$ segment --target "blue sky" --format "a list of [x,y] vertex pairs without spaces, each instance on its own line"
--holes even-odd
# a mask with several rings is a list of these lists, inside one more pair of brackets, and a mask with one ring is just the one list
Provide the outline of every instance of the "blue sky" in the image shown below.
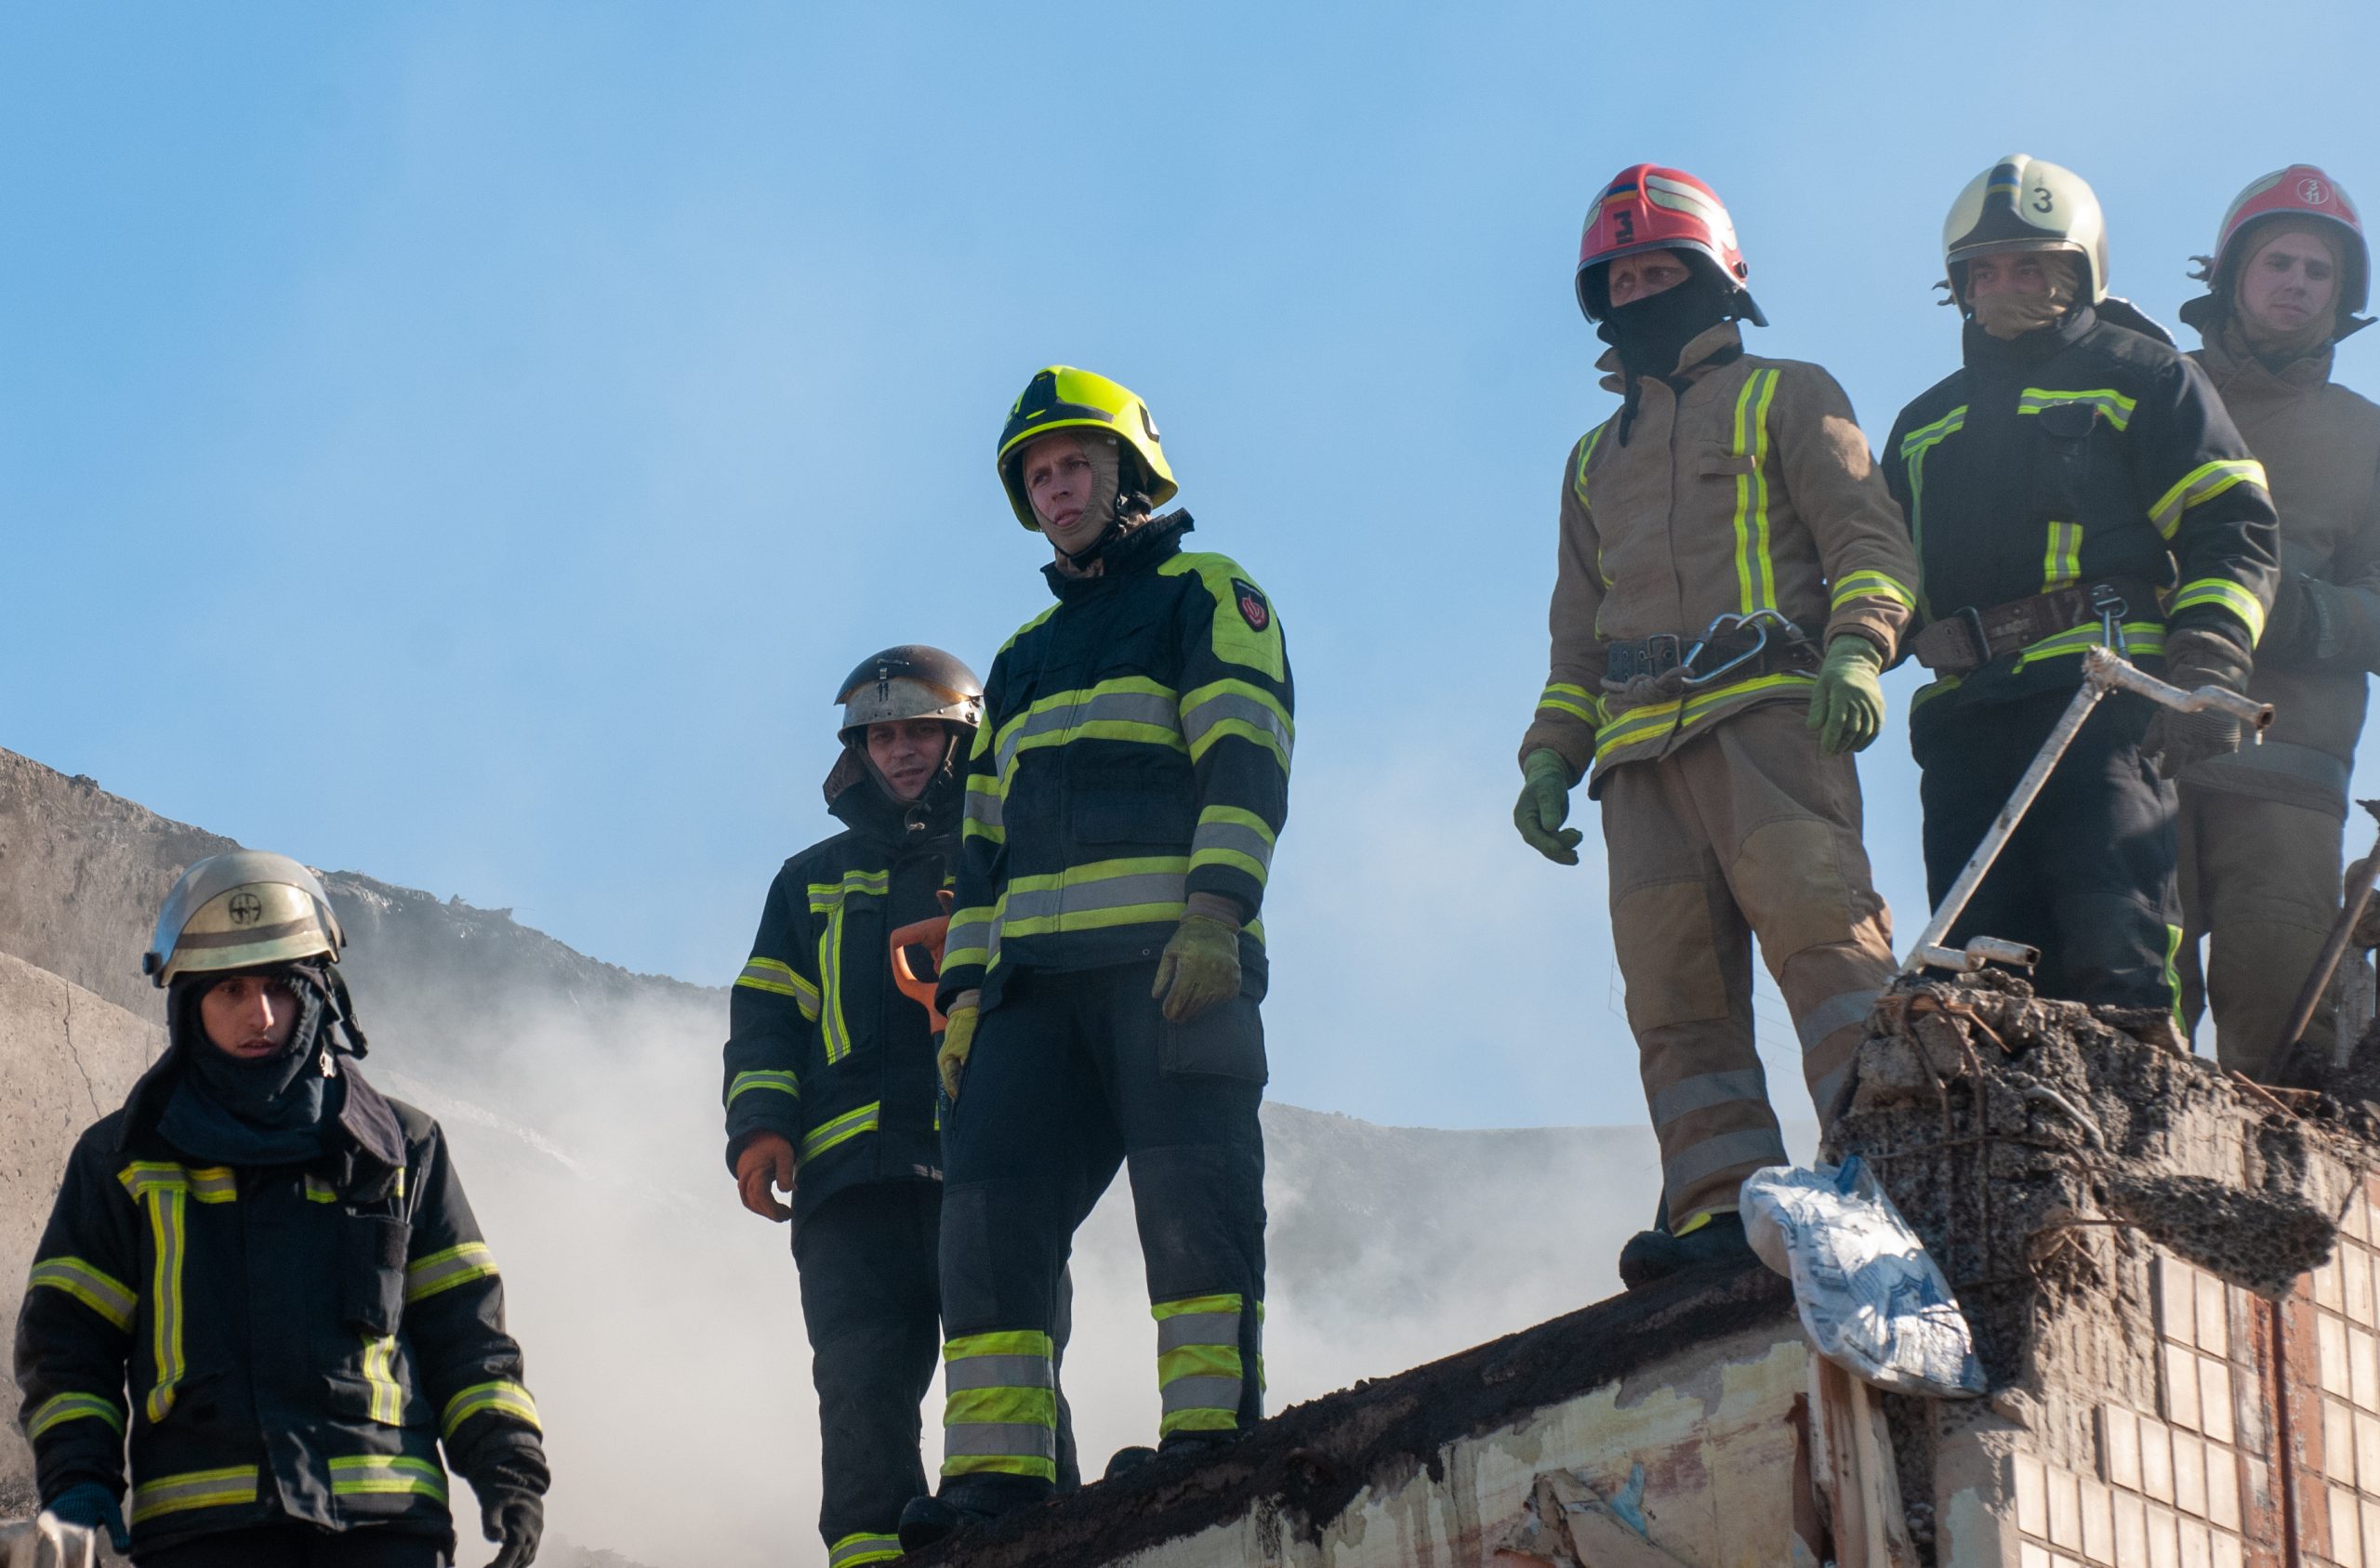
[[[987,6],[13,6],[0,13],[0,744],[242,840],[501,908],[602,958],[715,983],[733,976],[777,862],[819,835],[837,679],[879,645],[930,639],[979,661],[1044,601],[1038,547],[1010,519],[988,462],[1004,407],[1037,365],[1062,360],[1117,376],[1155,405],[1204,546],[1237,556],[1282,612],[1301,690],[1298,781],[1275,880],[1275,1094],[1380,1120],[1451,1125],[1629,1121],[1642,1113],[1609,956],[1601,866],[1548,867],[1512,836],[1513,749],[1542,676],[1557,470],[1572,439],[1607,409],[1569,283],[1585,201],[1618,166],[1650,158],[1702,174],[1732,206],[1770,320],[1755,349],[1828,364],[1872,434],[1955,362],[1955,323],[1932,303],[1940,217],[1964,178],[2017,148],[2078,167],[2109,209],[2116,286],[2169,322],[2228,198],[2253,175],[2305,158],[2378,202],[2370,70],[2380,20],[2359,6],[1614,7],[1114,7],[1030,19]],[[1904,944],[1924,916],[1901,673],[1892,729],[1864,758],[1872,851]],[[2380,344],[2354,340],[2341,378],[2380,391]]]

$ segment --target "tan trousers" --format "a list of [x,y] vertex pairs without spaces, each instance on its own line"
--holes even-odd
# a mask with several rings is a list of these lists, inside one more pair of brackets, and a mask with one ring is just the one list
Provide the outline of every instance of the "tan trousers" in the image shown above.
[[[2305,806],[2185,784],[2179,788],[2178,882],[2185,923],[2180,965],[2185,1026],[2193,1026],[2211,1002],[2221,1064],[2261,1078],[2280,1069],[2273,1054],[2297,996],[2341,908],[2342,827],[2339,816]],[[2306,1031],[2307,1046],[2327,1060],[2336,1046],[2335,976],[2332,991]],[[2209,935],[2211,951],[2202,973],[2196,944]]]
[[1646,1092],[1661,1153],[1668,1211],[1673,1226],[1735,1205],[1744,1177],[1786,1157],[1754,1042],[1752,938],[1781,991],[1801,1039],[1803,1070],[1822,1122],[1830,1117],[1876,997],[1895,972],[1888,912],[1874,889],[1861,838],[1861,797],[1852,759],[1821,755],[1801,703],[1765,705],[1733,717],[1670,757],[1618,767],[1600,786],[1614,934]]

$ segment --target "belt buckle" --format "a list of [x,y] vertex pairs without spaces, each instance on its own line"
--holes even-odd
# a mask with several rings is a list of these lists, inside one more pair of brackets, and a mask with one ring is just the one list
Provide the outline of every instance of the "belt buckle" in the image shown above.
[[1960,608],[1953,615],[1952,620],[1964,627],[1972,643],[1974,657],[1973,668],[1978,668],[1990,663],[1992,657],[1992,650],[1978,610],[1974,604]]
[[1682,640],[1677,633],[1664,633],[1652,635],[1645,640],[1646,673],[1658,677],[1683,662]]

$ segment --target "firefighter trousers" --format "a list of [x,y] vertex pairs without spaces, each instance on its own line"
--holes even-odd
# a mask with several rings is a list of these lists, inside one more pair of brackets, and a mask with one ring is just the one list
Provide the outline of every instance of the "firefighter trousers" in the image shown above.
[[1152,962],[1064,973],[1028,971],[1009,976],[997,1005],[983,1015],[960,1093],[945,1125],[945,1178],[941,1257],[946,1401],[942,1496],[961,1507],[997,1513],[1050,1495],[1053,1480],[1052,1334],[1072,1237],[1122,1166],[1128,1166],[1157,1336],[1161,1438],[1242,1431],[1260,1415],[1264,1208],[1259,1107],[1266,1071],[1257,1000],[1243,995],[1184,1024],[1166,1023],[1151,995]]
[[[939,1275],[941,1184],[924,1180],[899,1180],[853,1186],[827,1200],[800,1224],[793,1242],[819,1406],[823,1482],[820,1526],[830,1568],[888,1561],[898,1556],[897,1522],[903,1505],[927,1489],[920,1450],[922,1403],[932,1382],[941,1349]],[[1057,1395],[1061,1483],[1070,1491],[1078,1474],[1063,1395]],[[1062,1277],[1053,1340],[1059,1353],[1065,1344],[1071,1289]]]
[[[2147,699],[2120,691],[2105,698],[2087,719],[1947,939],[1953,947],[1981,934],[2032,945],[2043,955],[2031,980],[2039,995],[2096,1005],[2171,1008],[2175,997],[2174,962],[2181,938],[2173,786],[2144,758],[2138,746],[2155,709]],[[1923,839],[1930,898],[1937,907],[2074,696],[2069,688],[1977,708],[1951,722],[1923,725],[1913,750],[1922,771]]]
[[[2184,781],[2178,789],[2178,886],[2184,929],[2179,971],[2184,1023],[2190,1028],[2211,1004],[2221,1065],[2264,1078],[2286,1066],[2276,1055],[2292,1010],[2340,911],[2343,815],[2292,802],[2203,787]],[[2319,1007],[2305,1034],[2306,1047],[2327,1062],[2337,1047],[2334,1006]],[[2209,957],[2201,968],[2199,938],[2209,938]],[[2336,975],[2327,1003],[2336,997]]]
[[452,1561],[443,1537],[376,1526],[332,1532],[306,1523],[284,1520],[278,1522],[217,1532],[166,1547],[142,1550],[138,1559],[139,1568],[443,1568]]
[[1661,1154],[1667,1212],[1673,1227],[1732,1207],[1744,1177],[1786,1157],[1754,1037],[1752,949],[1754,939],[1796,1024],[1803,1071],[1822,1123],[1831,1122],[1871,1009],[1894,973],[1889,915],[1873,887],[1861,838],[1861,798],[1853,759],[1821,753],[1800,704],[1772,704],[1739,712],[1667,757],[1622,764],[1601,782],[1600,797],[1610,882],[1611,924],[1646,1098]]

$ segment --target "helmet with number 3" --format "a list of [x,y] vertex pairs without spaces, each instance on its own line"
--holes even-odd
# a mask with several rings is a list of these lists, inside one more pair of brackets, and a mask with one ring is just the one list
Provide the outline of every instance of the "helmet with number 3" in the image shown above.
[[1746,288],[1749,273],[1730,215],[1710,186],[1685,171],[1643,163],[1621,171],[1599,194],[1585,221],[1574,284],[1580,307],[1591,321],[1602,321],[1609,314],[1608,263],[1624,256],[1662,249],[1676,251],[1694,265],[1712,268],[1727,290],[1732,314],[1765,327],[1766,321]]
[[1946,219],[1943,233],[1944,254],[1954,297],[1964,306],[1966,263],[1978,257],[2027,251],[2061,251],[2080,256],[2087,272],[2082,296],[2097,305],[2109,295],[2109,253],[2104,214],[2093,190],[2081,177],[2062,166],[2019,153],[2003,157],[1964,187]]

